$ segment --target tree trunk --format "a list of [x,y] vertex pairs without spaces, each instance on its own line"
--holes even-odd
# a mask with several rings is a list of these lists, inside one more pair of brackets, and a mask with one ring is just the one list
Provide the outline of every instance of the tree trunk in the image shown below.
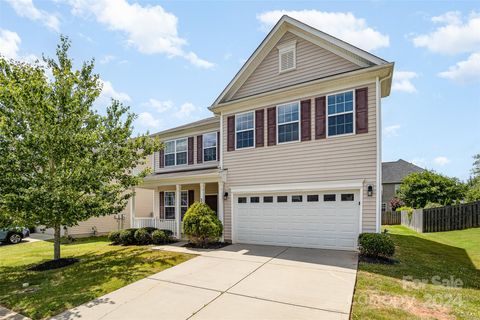
[[59,226],[55,226],[54,229],[54,258],[55,260],[60,259],[60,239],[61,235],[60,233],[61,227]]

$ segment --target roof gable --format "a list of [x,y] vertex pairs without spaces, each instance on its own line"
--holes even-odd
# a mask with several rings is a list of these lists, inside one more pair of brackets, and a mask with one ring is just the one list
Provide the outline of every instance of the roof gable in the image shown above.
[[382,183],[400,183],[404,177],[412,173],[425,171],[426,170],[402,159],[392,162],[386,162],[382,163]]

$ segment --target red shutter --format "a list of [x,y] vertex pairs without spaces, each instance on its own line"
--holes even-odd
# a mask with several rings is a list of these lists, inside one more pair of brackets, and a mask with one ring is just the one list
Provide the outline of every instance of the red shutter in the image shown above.
[[162,148],[159,152],[159,168],[164,168],[165,160],[164,148],[163,150]]
[[235,149],[235,116],[229,116],[227,119],[227,151],[234,151]]
[[301,141],[306,141],[311,140],[311,99],[307,100],[301,101]]
[[355,103],[356,113],[356,133],[359,134],[368,132],[368,88],[366,87],[364,88],[356,89],[355,93],[355,97],[356,105]]
[[220,147],[221,149],[220,145],[221,141],[220,143],[220,132],[217,132],[217,142],[216,146],[217,152],[217,161],[220,161]]
[[323,97],[319,97],[315,99],[315,139],[322,139],[326,138],[326,98],[324,95]]
[[194,163],[194,137],[189,137],[188,140],[188,165],[193,165]]
[[164,200],[164,192],[160,192],[159,195],[159,215],[160,219],[165,219]]
[[267,129],[268,133],[268,146],[271,146],[276,145],[276,107],[272,107],[267,109],[267,121],[268,125]]
[[255,135],[256,135],[255,139],[256,143],[256,147],[263,147],[264,145],[264,109],[260,109],[262,110],[256,110],[255,113]]
[[188,206],[190,207],[194,202],[194,190],[188,190]]
[[203,137],[202,135],[198,135],[197,138],[197,163],[202,163],[203,161]]

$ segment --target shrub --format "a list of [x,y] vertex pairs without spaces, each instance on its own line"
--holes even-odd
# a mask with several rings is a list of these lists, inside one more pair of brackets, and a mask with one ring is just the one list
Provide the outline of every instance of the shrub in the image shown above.
[[[165,232],[165,230],[155,230],[152,234],[152,239],[154,244],[166,244],[170,242],[171,241],[171,237]],[[171,230],[166,230],[168,231],[170,231]]]
[[173,237],[173,231],[172,231],[168,229],[159,229],[159,230],[164,232],[168,237]]
[[223,226],[213,210],[204,203],[196,202],[191,205],[185,214],[183,221],[183,230],[190,242],[196,245],[204,246],[208,243],[217,241],[221,235],[223,230]]
[[120,244],[125,245],[130,245],[135,244],[135,236],[134,236],[137,229],[133,228],[129,229],[127,229],[120,231],[119,242]]
[[428,202],[425,206],[424,208],[426,209],[435,208],[443,207],[444,206],[438,203],[432,202]]
[[109,241],[113,243],[114,244],[119,244],[120,242],[120,232],[122,231],[113,231],[109,233],[108,237]]
[[396,209],[405,205],[403,201],[396,197],[392,197],[394,198],[390,199],[389,204],[393,211],[394,211],[398,210]]
[[395,250],[395,246],[393,241],[388,234],[384,233],[380,234],[374,233],[363,233],[359,235],[359,245],[360,253],[363,255],[377,258],[380,257],[390,257],[394,255]]
[[152,243],[152,237],[148,230],[145,228],[141,228],[137,230],[134,232],[135,244],[147,245]]
[[152,234],[154,231],[159,230],[157,228],[153,227],[144,227],[140,229],[146,230],[149,234]]

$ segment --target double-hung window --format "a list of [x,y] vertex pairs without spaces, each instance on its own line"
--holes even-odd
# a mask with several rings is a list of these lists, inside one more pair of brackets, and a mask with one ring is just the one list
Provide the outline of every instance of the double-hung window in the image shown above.
[[349,91],[345,92],[331,95],[328,96],[328,105],[327,109],[328,113],[328,136],[333,136],[337,135],[350,134],[354,132],[354,102],[353,91]]
[[281,143],[295,141],[299,141],[299,126],[300,128],[299,119],[299,102],[294,102],[277,106],[277,131],[278,143]]
[[211,132],[213,133],[209,133],[203,134],[203,157],[205,162],[210,161],[216,161],[217,159],[217,133],[215,132]]
[[236,125],[235,123],[236,133],[236,149],[254,147],[254,112],[248,112],[236,115],[235,119]]
[[187,141],[186,137],[181,139],[173,140],[165,142],[166,147],[165,148],[165,166],[183,165],[187,163]]
[[[164,195],[165,203],[164,208],[165,212],[165,219],[175,219],[175,192],[171,191],[173,192],[165,192]],[[181,191],[181,198],[180,202],[181,214],[182,219],[188,209],[188,191]]]

